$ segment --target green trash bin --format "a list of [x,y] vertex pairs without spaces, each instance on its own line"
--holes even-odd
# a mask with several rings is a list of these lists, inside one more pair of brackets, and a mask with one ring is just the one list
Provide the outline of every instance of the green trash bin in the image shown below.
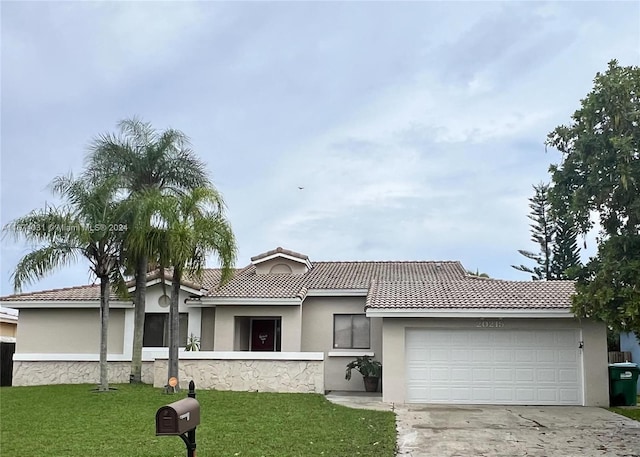
[[610,402],[611,406],[637,406],[637,386],[640,370],[637,364],[633,363],[617,363],[609,365],[609,382]]

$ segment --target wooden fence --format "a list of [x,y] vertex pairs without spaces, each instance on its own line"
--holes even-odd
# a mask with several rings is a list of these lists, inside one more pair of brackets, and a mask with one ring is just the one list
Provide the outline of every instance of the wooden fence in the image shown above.
[[608,363],[613,364],[611,363],[632,362],[632,353],[627,351],[623,352],[608,352]]

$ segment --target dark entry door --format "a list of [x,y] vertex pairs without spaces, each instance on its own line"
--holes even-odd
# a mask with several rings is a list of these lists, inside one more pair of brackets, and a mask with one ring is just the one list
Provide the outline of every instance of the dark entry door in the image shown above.
[[251,345],[251,351],[275,351],[276,322],[275,319],[254,319],[252,322]]
[[0,386],[11,386],[12,384],[13,356],[15,352],[15,343],[3,342],[0,345]]

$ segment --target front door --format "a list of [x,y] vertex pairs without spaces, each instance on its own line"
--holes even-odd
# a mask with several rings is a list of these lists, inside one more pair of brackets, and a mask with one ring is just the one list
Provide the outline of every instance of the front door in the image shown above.
[[275,351],[276,329],[276,319],[252,319],[251,336],[251,351]]

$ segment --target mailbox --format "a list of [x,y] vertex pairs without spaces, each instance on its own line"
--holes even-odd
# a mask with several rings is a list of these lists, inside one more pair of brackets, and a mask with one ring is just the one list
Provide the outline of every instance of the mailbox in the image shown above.
[[156,435],[181,435],[194,429],[200,424],[200,409],[199,402],[194,398],[186,398],[159,408],[156,414]]

